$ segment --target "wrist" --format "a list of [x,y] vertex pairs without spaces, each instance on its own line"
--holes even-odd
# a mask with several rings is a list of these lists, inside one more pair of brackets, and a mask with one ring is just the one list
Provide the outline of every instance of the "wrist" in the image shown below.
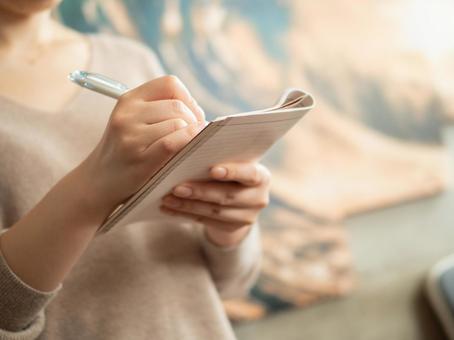
[[113,210],[116,206],[114,202],[109,202],[97,184],[97,179],[87,171],[84,163],[83,163],[71,171],[62,181],[73,197],[76,210],[83,214],[89,221],[100,224]]
[[216,246],[224,248],[234,247],[241,243],[242,240],[247,236],[249,232],[253,225],[246,225],[244,227],[230,231],[221,230],[215,227],[205,226],[204,230],[205,236],[208,241]]
[[57,288],[85,250],[95,235],[101,224],[110,212],[110,207],[94,194],[91,188],[89,178],[82,168],[76,167],[61,179],[33,208],[12,226],[8,230],[1,238],[1,248],[3,256],[11,269],[21,280],[31,287],[44,292],[50,292]]

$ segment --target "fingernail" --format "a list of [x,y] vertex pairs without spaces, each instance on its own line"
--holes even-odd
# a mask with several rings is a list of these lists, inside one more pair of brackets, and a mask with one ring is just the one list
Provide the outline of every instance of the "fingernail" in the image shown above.
[[183,197],[190,197],[192,194],[192,188],[191,188],[188,186],[177,186],[173,191],[173,192],[176,196]]
[[181,201],[175,198],[169,196],[164,199],[163,202],[164,205],[172,208],[176,208],[181,207],[182,203]]
[[213,177],[220,179],[225,177],[227,174],[227,169],[224,167],[219,167],[217,166],[212,169],[212,173]]

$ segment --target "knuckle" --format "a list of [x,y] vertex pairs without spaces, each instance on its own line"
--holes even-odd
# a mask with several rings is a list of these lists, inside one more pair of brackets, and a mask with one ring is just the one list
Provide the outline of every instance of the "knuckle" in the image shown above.
[[201,125],[193,124],[192,124],[190,129],[188,129],[188,134],[191,139],[195,136],[202,130]]
[[117,132],[117,131],[121,131],[125,128],[126,124],[125,120],[123,116],[119,114],[115,114],[111,116],[110,125],[111,129]]
[[190,185],[191,189],[192,189],[191,198],[196,199],[202,197],[203,193],[199,185],[192,185],[194,184]]
[[238,178],[237,177],[237,173],[238,173],[235,167],[227,166],[225,168],[227,172],[225,178],[230,179]]
[[214,216],[220,216],[222,212],[221,208],[220,207],[216,205],[211,207],[211,214]]
[[269,204],[269,195],[267,195],[259,201],[258,206],[258,207],[262,209],[268,206]]
[[168,138],[165,138],[160,141],[160,149],[167,155],[171,155],[177,152],[178,150],[177,144],[172,139]]
[[174,100],[170,100],[171,110],[173,112],[179,114],[185,111],[185,105],[182,101],[177,99],[172,99]]
[[183,142],[186,143],[190,142],[197,134],[198,132],[197,126],[190,124],[187,129],[184,130]]
[[186,211],[195,209],[194,208],[192,202],[188,200],[182,199],[180,201],[180,209]]
[[180,119],[173,119],[171,123],[172,125],[171,129],[173,132],[179,130],[184,127],[187,126],[187,122],[186,124],[185,120],[178,118]]
[[221,197],[218,197],[214,199],[215,203],[216,203],[220,205],[225,206],[229,205],[229,200],[228,198],[224,196],[219,196]]
[[169,91],[174,92],[175,89],[179,86],[181,82],[177,76],[173,75],[167,75],[161,78],[165,88]]
[[235,198],[235,195],[231,193],[226,193],[226,194],[220,197],[219,202],[220,205],[224,205],[226,206],[230,205],[234,202]]
[[207,197],[207,193],[205,188],[203,187],[198,186],[194,186],[193,189],[192,197],[196,199],[200,199],[203,200]]

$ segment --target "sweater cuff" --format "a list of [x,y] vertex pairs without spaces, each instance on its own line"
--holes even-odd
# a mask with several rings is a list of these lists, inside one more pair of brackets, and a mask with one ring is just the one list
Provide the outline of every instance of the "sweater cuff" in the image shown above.
[[44,329],[45,323],[45,317],[43,311],[41,311],[32,323],[28,327],[23,330],[14,332],[0,329],[0,340],[33,340],[37,339]]
[[258,225],[253,225],[244,239],[237,245],[233,247],[220,247],[208,240],[203,231],[199,233],[201,240],[202,248],[205,255],[214,280],[222,291],[222,297],[239,296],[244,295],[254,281],[260,268],[261,250],[260,234]]
[[205,252],[208,255],[212,255],[215,257],[219,257],[220,260],[224,259],[229,261],[229,262],[233,260],[243,262],[241,257],[248,254],[250,255],[251,251],[260,250],[259,235],[259,226],[255,223],[250,229],[243,239],[237,244],[233,246],[224,247],[215,244],[209,240],[203,228],[199,229],[200,231],[199,236]]
[[57,293],[60,289],[61,285],[52,292],[42,292],[31,287],[21,280],[11,269],[0,251],[0,329],[12,332],[25,331],[27,327],[34,325],[38,319],[39,314],[43,309]]

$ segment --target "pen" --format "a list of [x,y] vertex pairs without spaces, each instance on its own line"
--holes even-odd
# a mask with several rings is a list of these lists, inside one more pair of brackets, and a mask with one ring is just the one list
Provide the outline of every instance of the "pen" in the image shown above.
[[77,70],[70,73],[68,77],[71,81],[83,87],[88,89],[108,96],[117,99],[123,94],[128,91],[128,87],[124,84],[100,74],[92,73],[84,71]]

